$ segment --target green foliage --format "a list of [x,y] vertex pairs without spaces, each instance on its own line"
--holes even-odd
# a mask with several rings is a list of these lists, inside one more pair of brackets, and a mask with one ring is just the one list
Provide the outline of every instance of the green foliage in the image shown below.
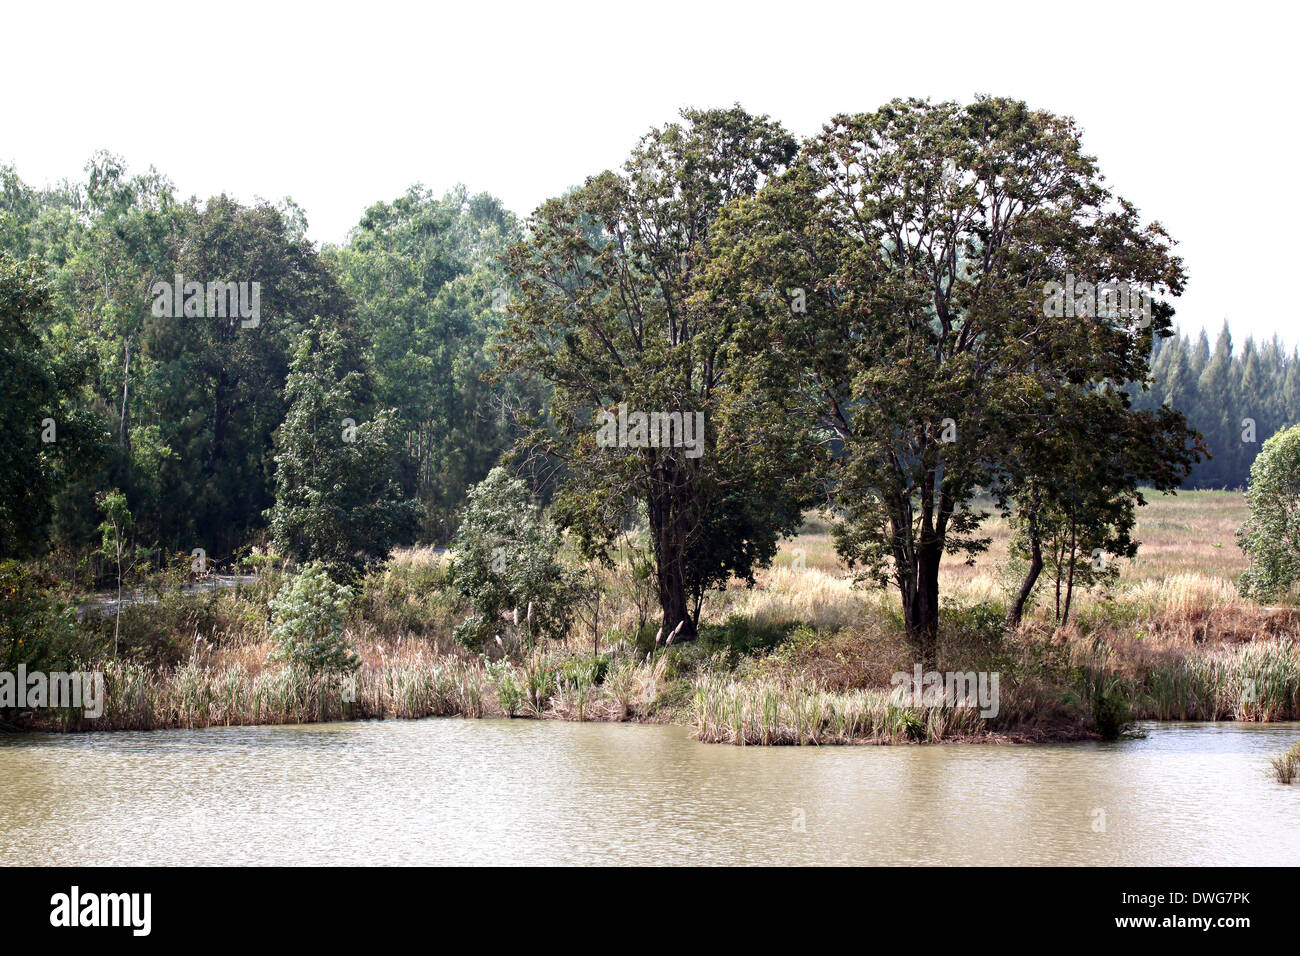
[[531,648],[539,640],[563,638],[573,617],[579,581],[560,559],[564,535],[545,517],[523,483],[498,467],[470,491],[465,513],[454,541],[450,576],[459,594],[470,601],[474,612],[454,630],[456,639],[470,648],[479,649],[502,634]]
[[321,564],[312,563],[305,566],[285,584],[270,605],[272,616],[272,636],[278,645],[274,659],[287,661],[312,673],[351,672],[361,663],[343,633],[343,626],[353,594],[351,587],[335,583]]
[[131,512],[125,495],[118,488],[98,494],[96,500],[104,518],[98,528],[101,535],[100,547],[97,553],[113,568],[119,587],[128,581],[137,564],[149,555],[149,551],[134,544],[135,519]]
[[1150,389],[1131,388],[1136,409],[1155,409],[1166,403],[1187,415],[1189,423],[1204,435],[1212,456],[1196,465],[1184,484],[1192,488],[1243,488],[1248,484],[1250,468],[1267,437],[1300,419],[1300,350],[1287,351],[1277,338],[1257,343],[1251,338],[1235,344],[1226,319],[1211,349],[1209,335],[1203,330],[1196,336],[1180,334],[1157,342],[1152,362]]
[[1131,725],[1131,711],[1127,695],[1120,678],[1106,677],[1096,679],[1091,702],[1096,731],[1103,740],[1114,741],[1127,733]]
[[1164,491],[1177,487],[1201,452],[1200,437],[1186,428],[1182,415],[1166,407],[1145,411],[1130,410],[1126,393],[1106,385],[1098,389],[1060,390],[1055,397],[1054,427],[1010,449],[991,487],[999,509],[1010,516],[1013,524],[1012,557],[1027,559],[1024,577],[1010,614],[1011,623],[1018,623],[1042,569],[1054,580],[1056,621],[1067,622],[1074,590],[1113,583],[1120,573],[1117,559],[1135,557],[1138,545],[1132,538],[1137,508],[1144,504],[1140,484]]
[[[933,659],[938,623],[938,569],[944,554],[975,554],[986,548],[973,498],[1006,475],[1026,475],[1019,454],[1088,391],[1145,378],[1153,336],[1167,332],[1172,309],[1157,302],[1148,323],[1134,310],[1113,320],[1047,316],[1043,289],[1066,272],[1180,293],[1185,276],[1159,225],[1143,225],[1134,207],[1109,193],[1073,122],[1002,97],[965,104],[896,99],[875,112],[838,116],[804,146],[798,160],[756,194],[725,209],[716,228],[708,300],[735,315],[752,376],[760,376],[815,433],[839,448],[823,470],[841,520],[836,546],[868,579],[897,586],[912,638],[926,659]],[[1041,478],[1068,484],[1077,474],[1044,469]]]
[[787,638],[793,628],[794,624],[758,624],[743,616],[731,615],[720,625],[702,627],[699,634],[697,653],[701,658],[713,658],[721,653],[729,667],[735,667],[743,657],[760,655],[776,648]]
[[985,602],[966,604],[954,603],[944,605],[941,615],[940,649],[944,667],[956,670],[1006,671],[1011,668],[1014,657],[1008,645],[1005,609],[995,604]]
[[451,631],[458,600],[450,585],[447,566],[440,561],[406,562],[393,560],[380,568],[371,570],[363,580],[360,600],[363,617],[376,633],[394,638],[404,635],[440,636]]
[[76,635],[74,610],[60,597],[55,582],[16,560],[4,559],[0,561],[0,671],[14,672],[21,663],[31,670],[60,670],[73,666],[80,655],[81,644]]
[[328,253],[337,262],[344,287],[355,296],[373,361],[378,404],[393,408],[405,443],[407,489],[426,505],[425,536],[444,541],[451,535],[453,511],[463,502],[466,488],[483,479],[516,432],[511,411],[523,405],[538,408],[542,397],[512,378],[495,383],[484,380],[491,366],[484,350],[495,333],[512,289],[500,261],[508,246],[522,236],[516,217],[488,194],[471,195],[461,186],[439,198],[417,185],[391,202],[380,202],[368,208],[346,246]]
[[[150,308],[134,347],[138,352],[131,371],[133,403],[127,414],[133,479],[138,488],[134,501],[146,496],[156,508],[157,537],[180,551],[202,546],[212,555],[231,553],[264,523],[264,512],[274,503],[272,435],[284,419],[293,396],[285,385],[296,339],[317,315],[340,327],[348,323],[350,307],[343,292],[310,243],[297,234],[292,221],[268,203],[247,208],[222,195],[187,213],[163,251],[168,270],[159,277],[174,282],[173,272],[195,282],[257,282],[261,291],[259,322],[247,328],[241,318],[155,316]],[[136,426],[155,422],[161,427],[155,437]],[[157,507],[167,500],[185,502],[184,507]]]
[[565,654],[557,657],[550,657],[547,662],[551,667],[554,680],[557,686],[573,686],[585,688],[593,687],[603,682],[609,670],[610,659],[608,654],[589,654],[573,655]]
[[508,660],[502,659],[497,661],[484,663],[488,679],[492,685],[503,713],[510,718],[515,717],[522,709],[528,698],[527,694],[515,673],[514,669]]
[[1300,576],[1300,426],[1293,426],[1269,437],[1251,467],[1249,487],[1246,494],[1249,511],[1247,522],[1237,533],[1237,542],[1250,560],[1250,566],[1241,576],[1239,587],[1244,595],[1263,600],[1271,599],[1289,590]]
[[29,555],[43,551],[57,493],[72,479],[90,470],[107,455],[107,435],[82,401],[82,390],[89,373],[90,355],[79,343],[60,348],[41,334],[54,312],[51,289],[36,261],[17,262],[0,249],[0,407],[0,427],[5,437],[0,446],[0,558]]
[[397,429],[391,410],[373,411],[369,384],[357,341],[346,327],[337,329],[318,319],[297,340],[286,390],[290,408],[276,438],[276,503],[268,512],[273,540],[282,553],[298,561],[318,560],[340,581],[387,557],[393,546],[411,538],[419,522],[419,503],[404,498],[397,480]]
[[[570,193],[541,205],[530,221],[530,237],[510,250],[510,272],[520,287],[499,343],[503,369],[539,376],[554,388],[549,419],[528,436],[527,447],[565,464],[565,479],[554,500],[557,521],[576,532],[588,555],[604,555],[628,522],[630,507],[645,503],[663,625],[669,631],[685,621],[684,638],[694,637],[703,591],[736,577],[751,581],[754,569],[772,560],[779,537],[797,526],[805,491],[795,479],[805,471],[810,448],[783,416],[770,414],[782,401],[752,385],[746,370],[751,356],[733,354],[729,316],[695,304],[715,218],[729,202],[748,195],[793,157],[797,145],[779,124],[737,108],[683,111],[681,120],[644,135],[620,172],[604,171]],[[704,434],[695,450],[687,449],[683,434],[639,448],[598,441],[596,416],[619,411],[702,417]]]

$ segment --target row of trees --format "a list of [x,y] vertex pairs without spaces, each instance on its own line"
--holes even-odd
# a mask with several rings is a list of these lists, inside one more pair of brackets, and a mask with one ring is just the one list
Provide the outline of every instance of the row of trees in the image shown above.
[[[772,119],[733,109],[693,111],[643,137],[620,170],[600,172],[520,223],[489,196],[419,190],[370,208],[343,248],[311,246],[298,207],[179,200],[158,173],[131,177],[108,155],[92,160],[87,183],[36,191],[0,170],[1,306],[26,396],[0,395],[6,427],[24,436],[11,473],[31,494],[0,503],[3,556],[87,543],[96,531],[95,492],[123,488],[140,535],[174,550],[229,554],[265,527],[283,552],[348,572],[405,538],[447,539],[467,489],[512,447],[514,469],[552,499],[552,513],[592,557],[608,557],[632,520],[647,523],[665,629],[692,636],[706,589],[755,575],[813,504],[838,516],[837,546],[864,578],[894,586],[919,654],[934,660],[941,561],[982,550],[980,493],[1015,520],[1027,574],[1010,616],[1018,619],[1045,565],[1074,574],[1082,556],[1128,554],[1141,487],[1174,488],[1206,452],[1182,413],[1182,386],[1140,392],[1152,369],[1178,368],[1170,304],[1186,280],[1166,232],[1106,188],[1072,121],[999,97],[966,104],[897,100],[874,112],[839,116],[802,144]],[[261,320],[156,316],[150,308],[154,281],[261,282]],[[1157,289],[1151,314],[1046,309],[1044,287],[1069,275]],[[704,445],[598,441],[597,417],[621,409],[704,417]],[[1279,366],[1253,349],[1232,395],[1254,394],[1247,380]],[[1218,353],[1189,378],[1224,402]],[[59,437],[47,443],[33,430],[48,418]]]
[[1136,408],[1153,408],[1164,402],[1185,413],[1191,425],[1203,434],[1212,457],[1196,464],[1185,484],[1195,488],[1244,488],[1248,482],[1251,466],[1266,439],[1288,425],[1300,422],[1300,353],[1286,351],[1276,338],[1258,345],[1250,337],[1236,349],[1226,320],[1211,349],[1209,336],[1203,330],[1195,338],[1180,334],[1157,342],[1152,362],[1149,391],[1131,388]]
[[[486,349],[509,291],[500,257],[521,234],[518,222],[495,199],[458,189],[440,198],[420,188],[369,209],[345,247],[317,249],[302,236],[306,221],[294,204],[243,206],[227,198],[179,201],[170,183],[153,171],[130,177],[118,159],[101,153],[87,166],[87,181],[33,190],[10,169],[0,169],[0,284],[5,364],[0,409],[6,431],[0,525],[0,557],[28,556],[50,548],[81,554],[96,542],[102,493],[122,489],[139,539],[164,551],[228,557],[266,527],[290,551],[350,514],[328,560],[355,563],[385,542],[422,535],[444,539],[467,486],[485,475],[513,437],[506,406],[525,401],[512,382],[485,383]],[[254,323],[218,316],[156,314],[155,282],[258,282],[261,314]],[[374,500],[383,516],[360,508]],[[398,498],[412,507],[383,509]],[[311,497],[328,487],[333,501]]]
[[[1032,557],[1022,593],[1031,592],[1041,570],[1042,539],[1063,523],[1102,538],[1101,547],[1124,553],[1141,484],[1173,488],[1199,456],[1198,437],[1171,408],[1133,409],[1124,385],[1145,380],[1155,337],[1169,334],[1172,307],[1159,300],[1150,314],[1049,316],[1043,287],[1069,273],[1179,294],[1186,278],[1165,232],[1106,189],[1072,122],[1007,99],[984,98],[969,105],[898,100],[873,113],[837,116],[813,139],[799,145],[775,122],[740,110],[693,111],[644,137],[619,173],[605,172],[537,210],[529,239],[511,250],[510,270],[521,291],[501,343],[502,369],[539,375],[553,387],[554,415],[532,445],[566,462],[570,476],[557,495],[557,511],[593,553],[606,554],[633,498],[645,506],[656,562],[664,627],[694,631],[702,590],[760,567],[809,502],[825,500],[838,517],[838,550],[868,578],[897,587],[910,636],[927,664],[935,659],[939,606],[938,568],[945,555],[971,555],[985,547],[975,496],[984,489],[1021,524]],[[594,414],[623,406],[705,414],[707,454],[692,459],[683,447],[603,447],[595,441]],[[1075,530],[1071,553],[1092,542]]]

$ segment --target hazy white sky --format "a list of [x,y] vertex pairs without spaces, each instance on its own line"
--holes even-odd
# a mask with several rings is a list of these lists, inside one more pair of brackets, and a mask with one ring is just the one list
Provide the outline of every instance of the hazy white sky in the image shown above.
[[307,211],[314,240],[341,241],[369,203],[394,197],[418,181],[440,192],[458,182],[495,193],[521,215],[590,174],[619,164],[640,134],[687,106],[741,105],[779,118],[798,136],[813,134],[835,112],[869,110],[898,95],[968,100],[978,93],[1009,95],[1077,119],[1111,186],[1172,232],[1191,275],[1177,309],[1183,328],[1217,327],[1228,316],[1237,337],[1278,335],[1300,345],[1300,307],[1290,291],[1291,233],[1300,207],[1291,177],[1296,157],[1296,7],[1289,4],[1091,3],[1055,9],[1045,3],[708,2],[462,3],[451,5],[368,3],[290,5],[264,2],[203,5],[29,2],[6,7],[0,74],[0,162],[13,162],[29,184],[78,177],[92,151],[107,147],[138,171],[154,164],[186,195],[226,192],[246,201],[291,196]]

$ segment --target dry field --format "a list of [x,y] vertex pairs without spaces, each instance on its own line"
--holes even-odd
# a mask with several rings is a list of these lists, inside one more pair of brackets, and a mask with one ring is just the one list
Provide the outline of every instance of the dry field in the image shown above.
[[[1248,564],[1233,535],[1246,518],[1246,505],[1240,492],[1184,491],[1174,495],[1152,494],[1139,514],[1135,537],[1141,546],[1135,559],[1120,562],[1120,577],[1110,596],[1121,602],[1141,602],[1151,610],[1174,611],[1244,603],[1236,591],[1235,581]],[[810,516],[801,535],[782,544],[775,566],[759,578],[759,588],[790,593],[791,600],[800,603],[796,591],[805,591],[811,605],[849,595],[849,571],[835,552],[828,523],[819,516]],[[995,515],[985,521],[982,533],[991,540],[988,549],[968,564],[955,557],[946,557],[941,574],[942,595],[967,601],[1005,601],[1020,581],[1008,558],[1010,531],[1007,521]],[[858,589],[861,600],[893,600],[893,596]],[[1046,570],[1037,587],[1044,594],[1051,586]],[[1103,596],[1099,590],[1082,595],[1084,605]],[[801,558],[804,571],[812,572],[804,582],[798,568]]]

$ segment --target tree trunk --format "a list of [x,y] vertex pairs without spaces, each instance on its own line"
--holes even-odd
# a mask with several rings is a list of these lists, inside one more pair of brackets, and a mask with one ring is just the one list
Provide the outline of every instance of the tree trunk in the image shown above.
[[1028,534],[1031,550],[1031,559],[1030,564],[1015,601],[1008,614],[1007,622],[1013,626],[1018,626],[1022,620],[1025,607],[1044,565],[1036,519],[1031,513],[1028,522]]
[[673,642],[692,640],[698,635],[689,610],[684,578],[683,555],[678,553],[657,555],[657,579],[659,599],[663,615],[662,622],[664,640],[680,626]]
[[904,597],[904,613],[909,639],[919,655],[924,671],[937,670],[937,638],[939,618],[939,598],[938,575],[942,549],[938,541],[929,541],[918,546],[915,585]]
[[1073,517],[1071,523],[1071,539],[1069,568],[1064,607],[1061,619],[1061,626],[1065,626],[1068,622],[1068,618],[1071,606],[1075,566],[1077,558],[1076,550],[1077,546],[1076,526]]
[[674,643],[686,640],[694,640],[697,634],[686,585],[686,554],[688,542],[687,511],[686,503],[692,490],[680,466],[669,458],[657,463],[647,507],[648,518],[655,557],[657,590],[662,614],[663,637],[665,641],[675,631]]
[[122,549],[120,539],[120,532],[114,522],[114,534],[116,539],[117,589],[117,596],[115,610],[114,641],[114,659],[116,660],[118,656],[120,625],[120,620],[122,608]]
[[131,337],[127,337],[125,345],[123,392],[119,432],[119,448],[124,450],[126,446],[126,431],[129,383]]

